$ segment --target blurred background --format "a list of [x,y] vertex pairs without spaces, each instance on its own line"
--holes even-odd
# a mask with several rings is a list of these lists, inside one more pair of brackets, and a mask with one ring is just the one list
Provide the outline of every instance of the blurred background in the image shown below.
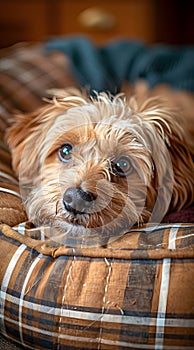
[[194,44],[194,0],[188,0],[181,1],[173,0],[98,0],[98,1],[86,0],[1,0],[0,25],[1,38],[0,39],[0,47],[3,48],[22,41],[35,42],[49,39],[58,36],[82,34],[88,36],[95,44],[102,44],[112,39],[124,38],[142,41],[147,44],[158,43],[164,43],[174,45],[189,45]]

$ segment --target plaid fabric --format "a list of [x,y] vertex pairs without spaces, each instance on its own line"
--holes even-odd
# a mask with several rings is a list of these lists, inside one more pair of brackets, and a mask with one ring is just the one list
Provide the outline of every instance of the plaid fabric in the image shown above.
[[68,86],[75,86],[77,84],[71,73],[70,63],[66,56],[59,52],[55,52],[50,54],[44,52],[41,46],[34,47],[18,45],[0,51],[0,104],[1,106],[0,113],[5,120],[16,110],[26,112],[32,111],[39,107],[43,104],[43,99],[46,95],[46,90],[53,88],[64,88]]
[[14,173],[11,167],[11,157],[10,152],[5,142],[4,138],[5,130],[9,122],[9,118],[8,113],[1,113],[2,109],[0,107],[0,222],[5,222],[10,225],[15,225],[20,222],[26,220],[26,216],[23,208],[23,204],[19,194],[19,189],[18,182]]
[[32,349],[123,349],[166,349],[171,350],[194,349],[194,225],[161,225],[157,227],[132,230],[123,237],[111,244],[106,248],[88,248],[79,249],[64,247],[55,248],[48,246],[37,238],[44,237],[44,230],[32,229],[32,235],[38,239],[30,237],[30,225],[18,225],[17,232],[5,225],[1,227],[1,249],[0,253],[1,269],[0,283],[1,287],[1,332],[5,335]]

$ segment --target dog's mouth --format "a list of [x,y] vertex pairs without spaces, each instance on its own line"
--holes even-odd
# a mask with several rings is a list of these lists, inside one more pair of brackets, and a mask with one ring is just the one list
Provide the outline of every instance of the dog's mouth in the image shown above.
[[63,240],[71,239],[80,241],[81,239],[87,246],[87,242],[99,242],[105,245],[107,241],[112,240],[127,232],[138,220],[140,215],[137,211],[134,203],[130,200],[128,196],[115,186],[114,188],[111,182],[107,184],[101,190],[92,193],[79,187],[69,187],[58,200],[56,210],[56,215],[53,219],[52,223],[56,233],[59,232]]
[[[99,228],[97,227],[102,227],[103,225],[102,219],[100,213],[89,213],[85,211],[79,211],[76,213],[71,213],[67,212],[64,208],[63,213],[63,219],[69,224],[73,227],[77,227],[76,228],[80,227],[88,229]],[[100,224],[101,221],[101,225]]]
[[76,227],[81,226],[87,227],[88,226],[87,223],[89,222],[89,218],[87,213],[87,219],[88,220],[84,219],[85,214],[83,212],[79,212],[77,215],[64,213],[64,218],[66,222]]
[[[61,209],[59,215],[62,220],[68,224],[73,228],[91,230],[98,231],[102,232],[110,229],[113,233],[114,228],[118,230],[118,224],[121,220],[122,222],[121,226],[125,227],[126,222],[129,226],[129,223],[125,216],[122,212],[124,207],[124,202],[116,212],[114,210],[114,203],[112,206],[109,202],[109,206],[100,207],[94,204],[88,208],[85,207],[81,208],[68,208],[61,202]],[[134,224],[137,218],[135,217],[132,224]]]
[[60,236],[56,236],[52,238],[57,241],[62,240],[63,244],[70,245],[90,246],[102,246],[106,245],[109,241],[114,239],[122,234],[126,227],[122,226],[121,233],[117,226],[113,226],[111,221],[104,223],[102,217],[102,213],[89,214],[82,211],[76,214],[69,213],[63,209],[63,215],[60,215],[61,219],[59,225],[59,230]]
[[50,224],[52,228],[52,240],[60,242],[62,244],[73,245],[80,244],[84,246],[93,245],[103,245],[110,241],[115,239],[125,233],[128,232],[129,228],[137,222],[139,214],[134,210],[135,206],[128,198],[124,197],[115,191],[115,196],[102,198],[102,195],[95,199],[91,196],[88,195],[83,198],[83,196],[74,192],[74,197],[70,198],[72,193],[70,192],[64,199],[64,195],[59,197],[55,203],[55,207],[52,207],[51,215],[43,216],[44,220],[43,224]]

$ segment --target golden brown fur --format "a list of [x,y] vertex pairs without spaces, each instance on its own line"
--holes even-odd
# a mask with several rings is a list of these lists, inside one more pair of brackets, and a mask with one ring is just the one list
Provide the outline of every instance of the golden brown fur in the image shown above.
[[[187,144],[187,135],[184,129],[184,122],[157,98],[148,99],[139,106],[134,98],[127,100],[125,96],[118,95],[114,98],[104,93],[98,94],[92,98],[78,91],[61,91],[55,90],[55,96],[43,108],[29,115],[18,115],[8,134],[8,142],[12,152],[13,162],[13,167],[19,177],[21,190],[29,219],[37,225],[52,225],[54,229],[54,235],[61,235],[61,242],[66,234],[91,237],[96,236],[115,236],[134,225],[149,222],[160,222],[167,213],[176,211],[189,206],[194,201],[194,173],[192,147]],[[82,192],[91,194],[83,211],[68,210],[68,204],[64,205],[64,193],[70,188],[81,188]],[[70,161],[61,161],[58,151],[64,143],[72,146]],[[126,175],[120,171],[120,162],[126,159],[123,164],[130,167],[130,171]]]

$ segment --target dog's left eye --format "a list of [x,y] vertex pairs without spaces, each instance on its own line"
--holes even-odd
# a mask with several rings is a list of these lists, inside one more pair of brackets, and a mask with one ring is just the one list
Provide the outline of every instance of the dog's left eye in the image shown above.
[[121,156],[112,163],[112,168],[115,174],[121,176],[119,177],[124,177],[130,174],[133,170],[133,166],[131,160],[126,156]]
[[71,161],[72,157],[72,156],[71,152],[73,147],[72,146],[70,143],[67,143],[63,145],[59,148],[58,153],[59,159],[64,162],[68,162]]

